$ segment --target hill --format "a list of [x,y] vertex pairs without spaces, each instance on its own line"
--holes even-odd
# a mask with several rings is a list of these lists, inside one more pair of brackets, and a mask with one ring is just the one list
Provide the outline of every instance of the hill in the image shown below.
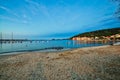
[[95,36],[99,37],[106,36],[104,37],[109,36],[117,34],[120,34],[120,27],[118,28],[106,29],[93,31],[89,32],[82,33],[74,36],[70,38],[79,37],[94,37]]
[[110,40],[114,38],[115,37],[117,38],[115,39],[120,39],[120,27],[118,28],[105,29],[99,30],[88,32],[82,33],[74,36],[69,39],[78,40],[90,40],[99,39],[97,40],[104,39],[109,39]]

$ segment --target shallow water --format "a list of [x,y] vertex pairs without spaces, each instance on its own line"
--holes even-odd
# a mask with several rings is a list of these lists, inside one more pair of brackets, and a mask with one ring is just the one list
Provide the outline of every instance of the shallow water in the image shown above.
[[[94,42],[96,43],[88,43],[84,42],[84,43],[80,41],[66,40],[46,40],[44,41],[34,41],[30,42],[30,41],[17,42],[11,43],[13,42],[9,43],[9,42],[4,43],[0,43],[0,54],[13,52],[17,52],[32,51],[43,51],[41,50],[45,51],[45,49],[45,48],[58,47],[62,47],[66,50],[67,49],[80,48],[85,47],[100,46],[108,44],[109,43],[104,43],[106,44],[102,43],[98,42],[100,43],[96,42],[98,43]],[[46,51],[49,51],[47,52],[51,51],[51,49],[49,50],[48,48]],[[54,48],[53,50],[55,50]]]

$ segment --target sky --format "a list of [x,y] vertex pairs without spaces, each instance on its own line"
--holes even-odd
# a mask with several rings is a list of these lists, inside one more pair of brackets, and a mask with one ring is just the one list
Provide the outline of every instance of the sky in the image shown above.
[[68,38],[75,35],[80,33],[92,31],[102,29],[111,28],[120,27],[120,20],[118,20],[114,14],[117,9],[117,5],[109,0],[0,0],[0,32],[2,32],[3,36],[3,38],[11,38],[11,34],[13,31],[14,38],[22,38],[39,39],[43,39],[62,38]]

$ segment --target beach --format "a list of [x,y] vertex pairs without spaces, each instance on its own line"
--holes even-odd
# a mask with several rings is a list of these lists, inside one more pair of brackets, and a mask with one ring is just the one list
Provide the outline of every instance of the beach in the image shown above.
[[111,46],[109,45],[105,45],[107,46],[90,47],[86,48],[81,48],[70,50],[58,52],[25,52],[21,54],[2,55],[0,57],[0,80],[119,80],[120,78],[120,47],[119,45],[115,45]]

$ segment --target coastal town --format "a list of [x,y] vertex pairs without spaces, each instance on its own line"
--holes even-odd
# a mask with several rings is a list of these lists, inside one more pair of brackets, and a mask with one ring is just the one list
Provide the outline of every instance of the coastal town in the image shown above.
[[79,37],[73,37],[72,40],[76,40],[85,41],[105,41],[103,40],[111,41],[116,40],[114,41],[119,41],[120,39],[120,34],[116,34],[114,35],[109,36],[105,36],[97,37],[99,36],[89,37],[85,37],[87,36],[82,37],[78,36]]

